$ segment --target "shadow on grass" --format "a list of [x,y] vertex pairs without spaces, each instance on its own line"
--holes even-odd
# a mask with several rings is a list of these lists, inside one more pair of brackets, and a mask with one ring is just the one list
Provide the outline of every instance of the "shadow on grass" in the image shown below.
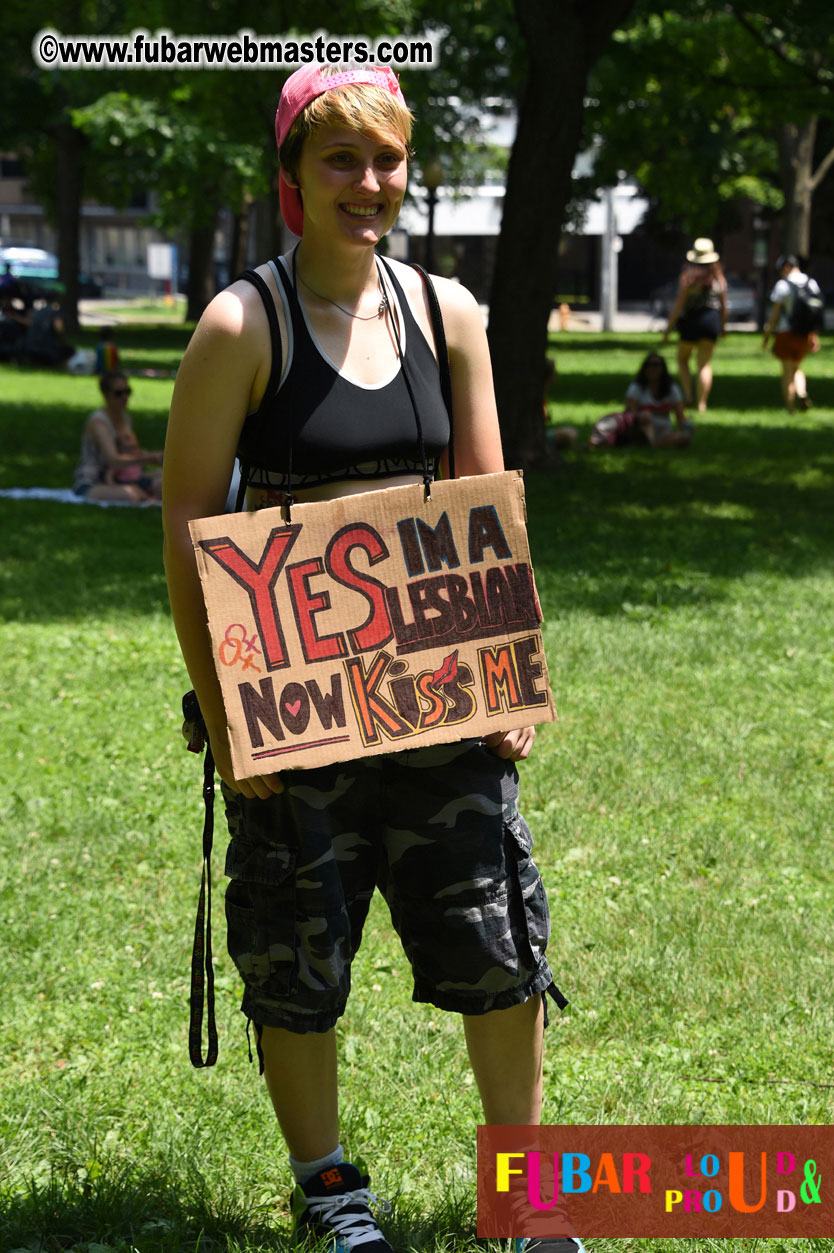
[[691,448],[666,452],[638,448],[574,453],[566,457],[561,476],[548,478],[532,475],[526,480],[530,537],[535,569],[547,614],[562,605],[583,608],[602,615],[623,612],[628,603],[662,603],[668,607],[720,599],[728,595],[728,580],[764,570],[790,580],[830,568],[834,546],[834,441],[826,430],[755,427],[730,427],[700,423]]
[[[124,323],[115,328],[115,341],[119,349],[121,366],[130,373],[150,368],[176,369],[194,330],[194,323],[175,325]],[[95,348],[100,328],[84,328],[73,339],[77,346],[86,349]]]
[[93,1248],[99,1253],[194,1253],[212,1250],[259,1250],[266,1247],[289,1250],[289,1240],[281,1241],[273,1229],[231,1197],[208,1197],[206,1184],[198,1175],[186,1181],[181,1188],[164,1175],[140,1174],[128,1167],[105,1168],[98,1165],[96,1177],[83,1179],[75,1172],[54,1176],[45,1184],[30,1183],[26,1190],[0,1196],[0,1246],[5,1250],[36,1250],[40,1253],[56,1253],[75,1248]]
[[0,527],[4,536],[3,559],[0,565],[0,618],[9,621],[50,621],[102,616],[110,611],[133,614],[154,613],[167,607],[167,594],[162,563],[162,534],[159,508],[125,508],[103,509],[92,506],[0,499]]
[[[288,1218],[265,1207],[254,1211],[248,1199],[210,1191],[209,1183],[196,1172],[179,1183],[166,1174],[140,1173],[128,1166],[107,1167],[96,1163],[96,1172],[67,1172],[63,1177],[56,1172],[45,1185],[32,1182],[25,1190],[0,1192],[0,1248],[8,1252],[59,1253],[73,1249],[106,1253],[260,1253],[267,1249],[288,1253],[294,1249]],[[426,1217],[406,1197],[394,1205],[394,1213],[381,1221],[381,1226],[395,1247],[438,1252],[446,1248],[477,1250],[471,1201],[448,1199]],[[328,1245],[305,1245],[311,1251]]]
[[[830,567],[834,546],[834,438],[820,426],[734,426],[706,421],[699,424],[691,448],[664,452],[638,448],[568,454],[560,475],[527,478],[529,530],[538,583],[548,615],[561,605],[585,608],[600,615],[630,611],[623,606],[661,603],[668,607],[721,599],[729,595],[728,580],[761,570],[792,580]],[[41,502],[0,500],[0,522],[4,536],[4,559],[0,568],[0,611],[7,619],[42,621],[100,615],[116,610],[137,614],[155,612],[167,604],[161,557],[161,524],[158,510],[109,510]]]
[[[720,372],[717,365],[711,402],[716,410],[742,414],[751,411],[771,411],[779,415],[780,397],[778,374],[768,370],[766,362],[761,373],[745,375]],[[556,382],[549,391],[549,399],[558,404],[599,405],[599,416],[613,408],[622,407],[625,390],[630,380],[627,371],[610,370],[592,373],[572,372],[568,364],[560,367]],[[834,408],[834,379],[809,379],[808,388],[818,409]],[[634,361],[635,370],[641,359],[637,356]],[[780,415],[787,419],[787,413]]]

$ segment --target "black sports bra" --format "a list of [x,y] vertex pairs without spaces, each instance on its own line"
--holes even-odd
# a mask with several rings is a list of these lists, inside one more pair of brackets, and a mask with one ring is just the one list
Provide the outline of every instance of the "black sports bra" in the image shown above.
[[388,379],[370,386],[352,381],[328,358],[316,340],[283,257],[270,263],[284,306],[288,338],[286,371],[282,380],[283,358],[277,319],[271,296],[262,279],[251,271],[240,276],[257,285],[269,316],[272,347],[272,371],[260,408],[246,419],[237,449],[250,486],[282,491],[302,489],[349,479],[378,479],[403,474],[425,475],[416,406],[425,457],[435,475],[437,459],[450,442],[450,420],[436,360],[389,265],[380,258],[381,276],[392,305],[392,316],[398,318],[401,346],[409,379],[404,376],[402,359]]

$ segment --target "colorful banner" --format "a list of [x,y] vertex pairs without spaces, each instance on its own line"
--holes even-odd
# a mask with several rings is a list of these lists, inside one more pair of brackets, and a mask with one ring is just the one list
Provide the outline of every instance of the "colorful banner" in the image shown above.
[[551,1126],[482,1126],[478,1128],[478,1237],[577,1237],[801,1238],[834,1236],[834,1126],[734,1126],[730,1125],[618,1126]]

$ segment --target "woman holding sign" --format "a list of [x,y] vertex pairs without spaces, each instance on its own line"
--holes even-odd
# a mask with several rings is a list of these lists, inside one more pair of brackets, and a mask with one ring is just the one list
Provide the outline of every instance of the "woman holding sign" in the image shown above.
[[[334,71],[312,65],[293,73],[284,86],[276,119],[282,211],[299,244],[217,295],[201,319],[178,372],[165,451],[163,497],[166,569],[176,627],[221,777],[232,840],[226,862],[228,945],[246,986],[242,1010],[256,1028],[259,1056],[297,1181],[293,1207],[299,1229],[334,1239],[339,1249],[391,1253],[369,1207],[368,1179],[343,1158],[339,1134],[335,1024],[345,1009],[351,967],[375,884],[380,885],[412,966],[415,998],[461,1014],[487,1123],[529,1123],[539,1121],[545,992],[564,1005],[543,952],[549,929],[546,898],[530,852],[530,833],[518,812],[516,763],[531,751],[533,728],[298,771],[235,779],[188,522],[223,512],[235,458],[241,456],[249,508],[328,499],[365,490],[430,481],[438,467],[446,468],[451,425],[442,394],[429,293],[417,270],[379,258],[375,248],[397,219],[406,188],[411,116],[391,70]],[[436,285],[451,367],[456,475],[475,475],[503,469],[487,342],[478,305],[462,286],[437,278]],[[576,1253],[578,1242],[563,1241],[563,1253]]]

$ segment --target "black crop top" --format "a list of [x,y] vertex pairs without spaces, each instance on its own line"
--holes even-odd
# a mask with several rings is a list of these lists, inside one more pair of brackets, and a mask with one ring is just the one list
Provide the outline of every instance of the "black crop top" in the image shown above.
[[[270,263],[284,304],[288,336],[286,373],[280,383],[282,357],[275,318],[271,318],[273,365],[271,377],[259,409],[247,417],[239,440],[238,455],[248,470],[248,481],[251,486],[282,490],[289,486],[290,453],[293,489],[304,488],[349,479],[376,479],[400,474],[423,474],[415,413],[399,360],[392,376],[379,384],[359,384],[346,377],[318,346],[283,257]],[[382,275],[392,306],[392,316],[398,315],[402,350],[422,426],[424,448],[429,467],[436,473],[436,460],[449,443],[450,425],[441,390],[438,364],[410,308],[403,289],[384,260],[380,259]]]

